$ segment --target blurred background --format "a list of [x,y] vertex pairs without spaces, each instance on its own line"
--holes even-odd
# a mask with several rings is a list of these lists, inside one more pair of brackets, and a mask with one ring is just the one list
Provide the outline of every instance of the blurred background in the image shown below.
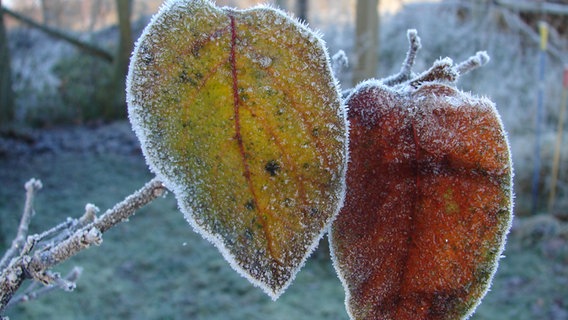
[[[429,68],[436,59],[447,56],[459,63],[482,49],[492,57],[487,65],[459,79],[458,88],[494,100],[509,134],[515,171],[516,216],[506,252],[492,290],[473,319],[568,319],[568,141],[565,109],[568,89],[568,0],[448,0],[416,1],[406,0],[285,0],[264,2],[286,10],[322,33],[331,54],[344,49],[349,59],[349,68],[337,76],[344,90],[367,78],[383,78],[399,71],[407,50],[406,29],[417,29],[422,42],[414,70],[419,73]],[[0,22],[0,248],[2,252],[14,235],[23,203],[23,183],[32,176],[42,179],[45,187],[38,199],[38,214],[31,227],[37,233],[69,216],[79,216],[86,202],[94,202],[104,210],[151,178],[125,116],[124,81],[133,44],[162,2],[137,0],[0,0],[3,12]],[[79,256],[62,270],[79,263],[86,269],[75,294],[59,293],[11,309],[13,319],[34,318],[105,319],[113,318],[194,319],[346,319],[342,289],[329,262],[325,240],[289,291],[275,304],[232,272],[214,248],[194,234],[177,210],[172,196],[144,210],[144,214],[104,239],[108,244]],[[261,1],[215,1],[218,5],[247,8]]]

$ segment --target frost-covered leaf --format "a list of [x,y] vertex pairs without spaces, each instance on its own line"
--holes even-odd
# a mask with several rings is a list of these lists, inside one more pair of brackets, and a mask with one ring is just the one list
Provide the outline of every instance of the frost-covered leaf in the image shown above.
[[418,89],[406,87],[393,90],[375,80],[360,85],[346,100],[350,124],[350,163],[347,175],[347,193],[344,207],[333,224],[330,233],[334,264],[346,290],[346,306],[352,319],[459,319],[471,313],[487,290],[502,250],[511,219],[512,199],[512,170],[507,140],[499,117],[493,104],[487,99],[474,97],[449,86],[434,83],[419,85]]
[[214,243],[235,269],[275,298],[284,290],[315,246],[323,232],[342,204],[347,153],[347,133],[346,116],[322,41],[306,27],[292,20],[280,11],[267,7],[241,11],[229,8],[218,8],[208,1],[168,1],[146,29],[137,43],[130,68],[128,83],[129,116],[151,170],[175,193],[180,207],[193,227],[205,237]]

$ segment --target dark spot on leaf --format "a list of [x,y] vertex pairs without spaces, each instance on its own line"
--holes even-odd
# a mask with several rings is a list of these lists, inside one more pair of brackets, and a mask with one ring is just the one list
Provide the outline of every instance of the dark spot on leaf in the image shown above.
[[204,47],[204,43],[200,41],[198,41],[192,46],[190,50],[192,55],[197,58],[198,57],[200,56],[200,50]]
[[149,49],[145,46],[144,46],[140,48],[141,55],[141,59],[143,63],[147,66],[151,64],[154,60],[154,56],[151,54]]
[[154,58],[149,54],[144,54],[142,57],[142,61],[145,65],[149,65],[153,62]]
[[238,93],[240,102],[241,101],[246,101],[250,98],[249,97],[248,93],[246,93],[244,88],[238,88]]
[[251,224],[257,228],[258,229],[262,229],[263,227],[263,225],[257,221],[256,217],[254,217],[251,222]]
[[309,215],[312,217],[319,215],[320,212],[318,208],[312,207],[309,211]]
[[267,162],[265,166],[265,170],[271,175],[269,176],[276,176],[278,172],[279,172],[281,168],[279,164],[275,160],[271,160]]
[[312,136],[317,137],[319,136],[319,128],[314,128],[312,131]]
[[265,90],[265,93],[269,96],[274,96],[278,94],[278,91],[271,87],[267,87]]
[[197,85],[197,82],[184,70],[180,73],[179,78],[182,83],[188,83],[192,85],[193,86]]
[[248,240],[252,240],[254,235],[254,234],[251,229],[247,228],[246,229],[244,233],[246,239]]
[[245,204],[246,205],[244,205],[246,209],[251,211],[255,209],[255,205],[254,200],[250,199],[252,200],[248,200]]

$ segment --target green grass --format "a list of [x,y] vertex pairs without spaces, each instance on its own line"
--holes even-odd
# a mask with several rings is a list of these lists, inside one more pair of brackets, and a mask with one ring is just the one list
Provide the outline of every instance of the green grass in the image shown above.
[[[194,232],[177,209],[173,196],[169,195],[140,210],[128,223],[122,223],[104,235],[102,245],[85,251],[56,269],[63,273],[75,266],[84,267],[83,273],[74,292],[54,292],[38,300],[18,305],[6,313],[13,319],[347,319],[343,301],[345,295],[333,269],[326,246],[322,246],[299,273],[296,280],[278,301],[273,302],[259,289],[254,287],[232,270],[215,248]],[[95,156],[75,153],[36,155],[30,158],[0,159],[0,229],[10,241],[15,231],[23,205],[24,195],[23,185],[31,176],[41,179],[44,185],[37,198],[31,232],[38,232],[67,218],[80,216],[89,201],[104,211],[152,178],[141,156],[109,154]],[[533,243],[522,240],[527,237],[513,234],[491,290],[472,319],[562,319],[562,310],[568,308],[568,253],[560,249],[551,252],[546,246],[546,238]]]

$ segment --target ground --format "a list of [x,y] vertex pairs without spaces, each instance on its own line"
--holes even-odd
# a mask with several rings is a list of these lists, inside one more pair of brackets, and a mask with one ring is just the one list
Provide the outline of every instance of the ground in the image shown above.
[[[83,252],[57,269],[63,273],[75,266],[82,266],[83,272],[74,293],[54,292],[37,300],[21,304],[9,310],[7,315],[12,319],[295,319],[346,319],[343,289],[331,265],[326,237],[291,286],[275,303],[231,269],[214,247],[194,232],[177,209],[174,197],[170,194],[140,211],[131,219],[105,234],[103,244]],[[152,177],[145,164],[136,140],[127,122],[87,127],[69,127],[38,131],[5,132],[0,139],[0,231],[5,247],[14,235],[24,200],[23,184],[32,177],[42,179],[43,187],[36,200],[36,211],[31,232],[39,232],[70,217],[80,217],[86,203],[92,203],[104,210],[139,188]],[[568,319],[568,224],[545,214],[536,217],[516,219],[502,260],[493,285],[472,319]]]

